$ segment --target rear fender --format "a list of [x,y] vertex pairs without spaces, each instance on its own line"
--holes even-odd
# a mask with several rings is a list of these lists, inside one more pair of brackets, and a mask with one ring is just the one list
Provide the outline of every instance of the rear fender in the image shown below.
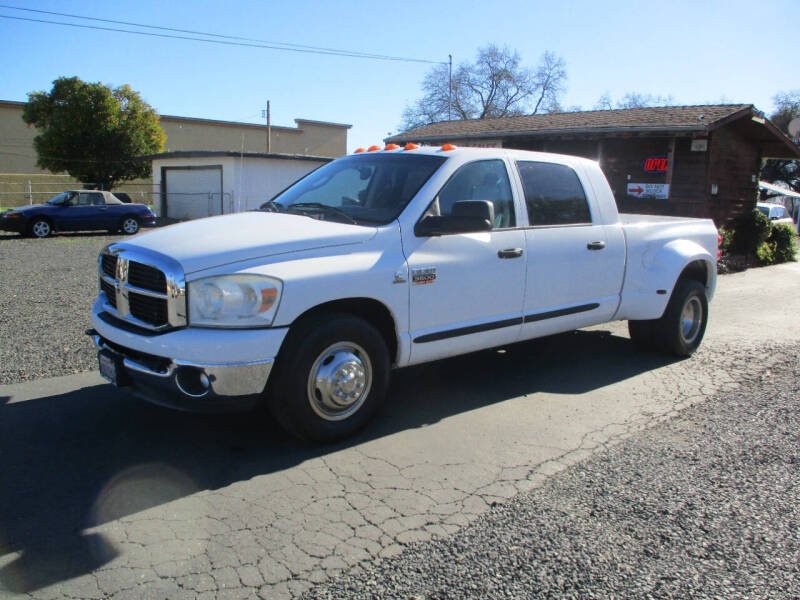
[[641,265],[630,265],[626,277],[620,306],[614,319],[650,320],[660,318],[663,314],[676,284],[682,276],[700,280],[705,286],[709,302],[713,298],[717,278],[715,258],[702,246],[694,241],[682,239],[669,242],[653,253],[646,251],[642,258]]

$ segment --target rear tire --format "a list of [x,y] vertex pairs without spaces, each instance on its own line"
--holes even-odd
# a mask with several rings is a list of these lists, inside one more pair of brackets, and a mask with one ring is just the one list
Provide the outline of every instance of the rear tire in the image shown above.
[[664,314],[654,325],[654,332],[655,338],[664,351],[680,357],[687,357],[694,353],[702,341],[708,321],[708,304],[705,286],[696,280],[685,279],[679,281],[674,290]]
[[390,365],[389,355],[385,341],[376,328],[362,319],[346,314],[324,313],[298,323],[290,331],[279,356],[268,391],[268,405],[273,416],[287,431],[302,439],[319,442],[332,442],[353,434],[369,421],[383,402],[388,389]]
[[132,216],[128,216],[123,219],[121,223],[120,227],[122,231],[125,235],[134,235],[138,232],[140,227],[139,222],[137,218]]
[[653,351],[656,347],[654,336],[654,321],[650,320],[629,320],[628,323],[629,336],[635,348],[640,351]]

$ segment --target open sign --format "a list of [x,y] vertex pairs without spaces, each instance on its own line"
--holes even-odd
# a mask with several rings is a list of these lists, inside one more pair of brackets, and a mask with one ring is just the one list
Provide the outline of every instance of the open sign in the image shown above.
[[668,158],[665,156],[655,156],[646,158],[643,162],[643,168],[645,172],[658,173],[663,173],[667,171],[668,165]]

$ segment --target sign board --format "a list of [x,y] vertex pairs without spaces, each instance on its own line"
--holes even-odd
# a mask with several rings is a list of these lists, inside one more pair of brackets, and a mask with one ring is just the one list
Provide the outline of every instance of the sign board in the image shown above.
[[691,142],[691,151],[696,152],[703,152],[707,151],[707,147],[708,141],[707,139],[693,139]]
[[642,163],[643,171],[651,173],[665,173],[668,169],[668,159],[666,155],[647,157]]
[[502,141],[498,139],[465,139],[453,142],[456,146],[467,147],[492,148],[502,148]]
[[627,183],[627,195],[638,198],[659,199],[668,200],[669,192],[669,184],[637,183]]

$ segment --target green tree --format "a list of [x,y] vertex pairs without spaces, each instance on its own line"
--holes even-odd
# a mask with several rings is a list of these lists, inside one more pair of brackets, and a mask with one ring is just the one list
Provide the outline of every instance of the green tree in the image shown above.
[[451,87],[447,65],[438,65],[428,72],[422,83],[423,97],[404,109],[400,128],[404,130],[449,119],[482,119],[560,111],[559,101],[567,78],[564,60],[551,52],[545,52],[534,69],[523,66],[518,52],[491,44],[480,49],[474,63],[463,63],[454,69]]
[[151,162],[141,157],[162,151],[166,137],[160,125],[157,113],[134,91],[127,85],[114,88],[98,83],[86,83],[75,77],[54,80],[51,92],[38,91],[29,93],[22,119],[40,132],[34,139],[38,166],[53,172],[66,172],[75,179],[108,189],[123,181],[151,176]]

